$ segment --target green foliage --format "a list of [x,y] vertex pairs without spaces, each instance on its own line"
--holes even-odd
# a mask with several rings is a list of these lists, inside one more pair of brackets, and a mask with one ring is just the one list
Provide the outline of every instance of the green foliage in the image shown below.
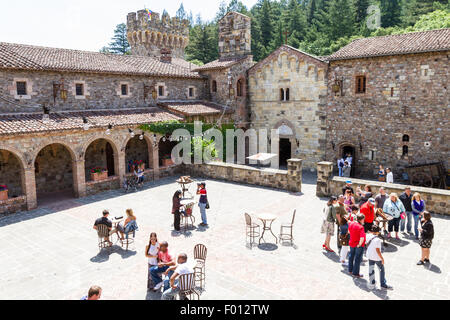
[[125,55],[130,53],[130,46],[128,42],[127,35],[127,28],[125,23],[120,23],[122,24],[117,25],[115,30],[114,31],[114,35],[111,42],[108,47],[103,47],[100,52],[104,52],[118,54]]

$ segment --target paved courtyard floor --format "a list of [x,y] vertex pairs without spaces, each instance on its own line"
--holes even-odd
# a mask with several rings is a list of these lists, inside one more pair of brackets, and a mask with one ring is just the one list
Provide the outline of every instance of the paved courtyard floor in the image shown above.
[[[211,180],[206,180],[211,208],[208,212],[209,229],[199,228],[177,235],[172,233],[171,196],[177,188],[175,176],[147,185],[143,191],[127,194],[119,190],[106,192],[98,195],[46,205],[36,210],[0,218],[0,299],[80,299],[91,285],[96,284],[103,288],[103,299],[158,299],[160,295],[146,291],[147,263],[144,251],[150,232],[157,232],[160,241],[167,240],[172,254],[185,252],[192,258],[194,245],[204,243],[208,249],[205,290],[202,295],[203,299],[450,299],[450,218],[442,216],[433,216],[436,236],[431,252],[432,265],[425,267],[415,265],[420,256],[419,244],[406,236],[401,236],[401,240],[393,240],[386,249],[385,256],[388,283],[394,287],[393,291],[367,290],[368,264],[360,267],[365,279],[354,279],[343,270],[336,255],[322,252],[323,237],[320,233],[322,210],[326,200],[315,197],[315,185],[313,181],[305,181],[301,195],[270,189]],[[132,208],[137,216],[139,227],[135,244],[128,252],[115,245],[110,253],[104,251],[99,254],[96,233],[92,228],[94,221],[106,207],[115,216],[124,215],[125,209]],[[280,222],[290,221],[293,209],[298,209],[294,231],[295,245],[270,245],[248,249],[245,240],[244,213],[274,213],[278,218],[273,225],[274,234],[278,234]],[[200,223],[198,207],[193,212]],[[336,249],[334,237],[331,246]],[[275,240],[267,235],[268,242]]]

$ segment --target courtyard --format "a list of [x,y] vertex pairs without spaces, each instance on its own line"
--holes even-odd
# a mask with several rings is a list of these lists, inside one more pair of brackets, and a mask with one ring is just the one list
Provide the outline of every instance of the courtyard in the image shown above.
[[[192,259],[194,245],[201,243],[207,245],[206,274],[206,287],[200,299],[347,299],[450,299],[450,259],[448,247],[450,240],[450,218],[445,216],[433,216],[436,236],[431,251],[431,265],[425,267],[415,265],[421,255],[419,245],[412,239],[402,235],[400,240],[391,240],[385,252],[387,282],[394,287],[393,291],[367,290],[368,266],[366,261],[361,268],[364,279],[355,279],[348,275],[339,262],[336,254],[326,253],[321,249],[324,237],[320,232],[322,212],[326,199],[316,197],[315,177],[304,175],[301,195],[278,190],[207,179],[206,183],[211,209],[207,211],[209,228],[200,227],[178,234],[172,233],[171,197],[178,187],[175,176],[148,183],[142,191],[126,194],[121,190],[109,191],[88,197],[43,204],[37,209],[0,218],[0,241],[2,245],[0,252],[0,299],[80,299],[93,284],[103,287],[102,298],[115,300],[144,299],[153,300],[161,298],[159,293],[147,292],[147,259],[144,252],[150,232],[157,232],[159,242],[168,241],[171,255],[184,252]],[[116,245],[109,252],[106,248],[99,253],[96,233],[92,228],[95,219],[100,217],[103,209],[111,211],[111,218],[124,215],[127,208],[134,209],[139,227],[134,245],[127,251]],[[244,211],[251,214],[272,213],[278,217],[273,224],[273,232],[278,236],[280,223],[290,221],[294,208],[297,212],[294,228],[294,245],[283,244],[255,246],[251,249],[246,245]],[[196,227],[200,221],[199,209],[195,206]],[[274,238],[266,233],[265,239],[272,244]],[[330,244],[336,249],[335,236]]]

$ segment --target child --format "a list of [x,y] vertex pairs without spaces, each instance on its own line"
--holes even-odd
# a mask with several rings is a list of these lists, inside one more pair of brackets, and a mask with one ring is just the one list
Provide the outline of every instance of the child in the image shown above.
[[349,214],[348,219],[348,221],[356,221],[356,217],[359,211],[359,208],[356,206],[352,206],[351,210],[351,214]]
[[348,229],[348,222],[346,217],[342,217],[341,219],[340,228],[340,243],[342,247],[341,246],[340,256],[340,260],[343,266],[347,266],[348,264],[346,263],[347,255],[349,251],[349,243],[350,235]]
[[386,284],[384,264],[384,259],[381,253],[381,239],[378,237],[381,229],[377,226],[373,225],[369,232],[366,239],[367,257],[369,261],[369,281],[368,286],[371,290],[375,289],[375,271],[374,266],[377,265],[379,269],[380,273],[380,285],[382,289],[390,290],[393,288]]

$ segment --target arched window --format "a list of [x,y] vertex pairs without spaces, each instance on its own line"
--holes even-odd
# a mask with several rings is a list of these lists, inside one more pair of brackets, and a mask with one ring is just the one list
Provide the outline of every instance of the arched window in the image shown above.
[[410,140],[410,139],[409,135],[403,135],[402,140],[404,142],[409,142]]
[[288,101],[290,100],[290,89],[288,88],[286,88],[285,96],[285,100]]
[[212,85],[212,92],[215,92],[213,93],[217,92],[217,84],[216,80],[213,80]]
[[409,150],[408,145],[407,147],[406,145],[402,147],[402,155],[404,156],[408,155]]
[[242,95],[243,97],[243,80],[241,79],[239,79],[237,83],[237,96],[241,97]]
[[282,87],[280,90],[280,101],[284,101],[284,90]]

